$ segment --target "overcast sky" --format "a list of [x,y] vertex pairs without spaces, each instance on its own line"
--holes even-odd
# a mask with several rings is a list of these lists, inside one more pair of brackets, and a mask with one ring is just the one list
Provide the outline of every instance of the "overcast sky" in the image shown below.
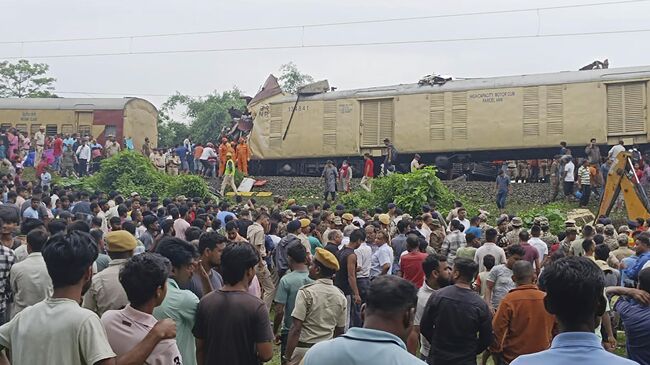
[[[51,65],[51,75],[57,78],[56,92],[65,97],[140,96],[159,106],[167,98],[150,94],[170,95],[176,91],[192,95],[203,95],[214,90],[221,91],[237,86],[249,95],[254,95],[269,73],[278,73],[279,66],[293,60],[302,71],[342,89],[416,82],[422,76],[433,72],[456,77],[477,77],[575,70],[596,59],[609,58],[611,67],[650,65],[649,32],[585,36],[391,45],[219,52],[30,59],[30,56],[199,49],[211,49],[378,42],[628,30],[649,28],[650,0],[629,3],[578,8],[363,24],[256,31],[169,37],[17,44],[0,43],[0,58],[21,57]],[[106,1],[88,0],[69,1],[0,0],[0,42],[152,34],[295,25],[517,9],[616,1],[612,0],[532,1],[510,0],[477,1],[385,0],[334,0],[320,1],[298,0],[189,0]],[[74,94],[65,92],[104,93],[108,95]]]

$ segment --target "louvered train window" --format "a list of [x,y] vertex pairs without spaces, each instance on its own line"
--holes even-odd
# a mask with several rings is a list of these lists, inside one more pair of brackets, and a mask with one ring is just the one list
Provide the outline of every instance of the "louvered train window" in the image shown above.
[[547,87],[547,98],[546,103],[547,115],[547,135],[564,135],[563,122],[563,89],[564,89],[563,85],[553,85]]
[[467,92],[454,92],[452,96],[452,140],[465,140],[468,138],[467,125]]
[[444,93],[430,94],[430,99],[429,120],[430,126],[429,133],[431,141],[441,140],[445,140],[445,104]]
[[523,136],[539,136],[539,87],[525,87],[523,94]]
[[647,105],[646,100],[646,82],[635,82],[633,83],[613,84],[607,85],[607,131],[609,136],[628,135],[637,135],[646,133],[646,109]]
[[361,141],[362,147],[371,147],[382,146],[384,138],[393,139],[394,117],[394,110],[393,99],[384,99],[380,100],[369,100],[361,102],[361,106],[362,126],[361,130],[362,136]]
[[322,142],[323,148],[328,150],[332,149],[336,149],[337,145],[337,101],[336,100],[332,101],[324,101],[323,126],[323,131]]

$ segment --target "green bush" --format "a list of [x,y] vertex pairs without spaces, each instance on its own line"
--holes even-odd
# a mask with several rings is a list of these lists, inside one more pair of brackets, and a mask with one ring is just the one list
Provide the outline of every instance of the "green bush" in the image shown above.
[[432,167],[426,167],[415,172],[402,174],[398,173],[373,180],[372,192],[358,191],[342,196],[341,201],[347,208],[372,209],[379,207],[385,208],[388,203],[393,202],[399,206],[404,212],[413,215],[421,214],[421,206],[434,199],[439,210],[447,210],[452,208],[454,196],[442,183],[436,175],[436,170]]
[[117,191],[123,194],[128,194],[135,192],[145,196],[150,196],[154,193],[162,197],[184,195],[188,197],[207,197],[210,193],[207,183],[201,177],[190,175],[170,176],[157,170],[149,159],[139,153],[130,151],[125,151],[102,161],[100,171],[92,176],[79,179],[61,179],[60,184],[90,191],[97,190],[106,191]]
[[203,178],[195,175],[180,175],[171,179],[171,183],[168,187],[168,196],[175,196],[184,195],[187,197],[205,197],[211,194]]
[[556,233],[564,231],[565,227],[566,213],[567,209],[560,203],[552,203],[546,206],[533,208],[527,211],[519,212],[519,216],[523,220],[526,227],[532,226],[535,217],[544,216],[549,220],[550,231]]

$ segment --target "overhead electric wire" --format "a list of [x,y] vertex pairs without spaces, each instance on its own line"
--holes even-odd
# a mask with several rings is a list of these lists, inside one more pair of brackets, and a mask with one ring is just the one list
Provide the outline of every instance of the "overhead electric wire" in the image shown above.
[[[77,94],[82,95],[80,94],[89,95],[136,95],[140,96],[159,97],[170,97],[179,94],[162,94],[140,93],[122,93],[100,92],[93,92],[71,91],[62,91],[56,90],[55,93],[58,94]],[[187,95],[193,97],[203,97],[206,95]],[[180,95],[185,95],[184,93]]]
[[52,39],[0,41],[0,44],[31,44],[40,43],[73,42],[130,39],[168,37],[229,33],[263,31],[291,29],[299,29],[367,24],[408,21],[458,17],[475,16],[505,14],[527,12],[534,12],[590,7],[648,2],[649,0],[618,0],[604,2],[577,4],[562,5],[530,8],[498,10],[489,11],[471,12],[421,16],[374,19],[319,23],[298,24],[279,26],[224,29],[201,31],[166,33],[126,35],[121,36],[85,37]]
[[7,60],[28,58],[33,59],[69,58],[82,57],[124,56],[133,55],[183,54],[198,53],[235,52],[249,51],[302,49],[329,48],[358,47],[390,45],[422,44],[429,43],[444,43],[474,41],[501,40],[526,39],[537,38],[547,38],[602,35],[615,34],[628,34],[635,33],[650,32],[650,28],[643,29],[621,30],[566,33],[539,34],[500,36],[455,38],[422,40],[384,41],[372,42],[317,44],[303,44],[297,45],[275,46],[245,47],[203,49],[140,51],[118,52],[92,53],[64,54],[56,55],[31,55],[0,57]]

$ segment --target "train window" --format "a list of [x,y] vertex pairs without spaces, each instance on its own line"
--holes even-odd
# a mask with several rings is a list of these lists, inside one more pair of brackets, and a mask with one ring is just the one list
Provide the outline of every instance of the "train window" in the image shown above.
[[25,135],[26,134],[27,134],[28,129],[27,124],[16,124],[16,129]]
[[74,126],[71,124],[62,124],[61,129],[61,133],[65,135],[70,135],[74,133]]
[[104,132],[104,136],[116,136],[117,130],[116,126],[114,125],[106,125],[105,128]]
[[91,134],[91,126],[89,125],[79,125],[78,128],[78,133],[82,136],[90,136]]
[[0,123],[0,128],[6,131],[9,130],[12,126],[12,124],[10,123],[2,123],[1,125]]
[[57,134],[58,130],[58,125],[54,124],[49,124],[47,125],[46,126],[46,135],[49,136],[53,136]]
[[34,136],[35,133],[38,132],[41,125],[40,123],[34,123],[30,125],[30,137]]

